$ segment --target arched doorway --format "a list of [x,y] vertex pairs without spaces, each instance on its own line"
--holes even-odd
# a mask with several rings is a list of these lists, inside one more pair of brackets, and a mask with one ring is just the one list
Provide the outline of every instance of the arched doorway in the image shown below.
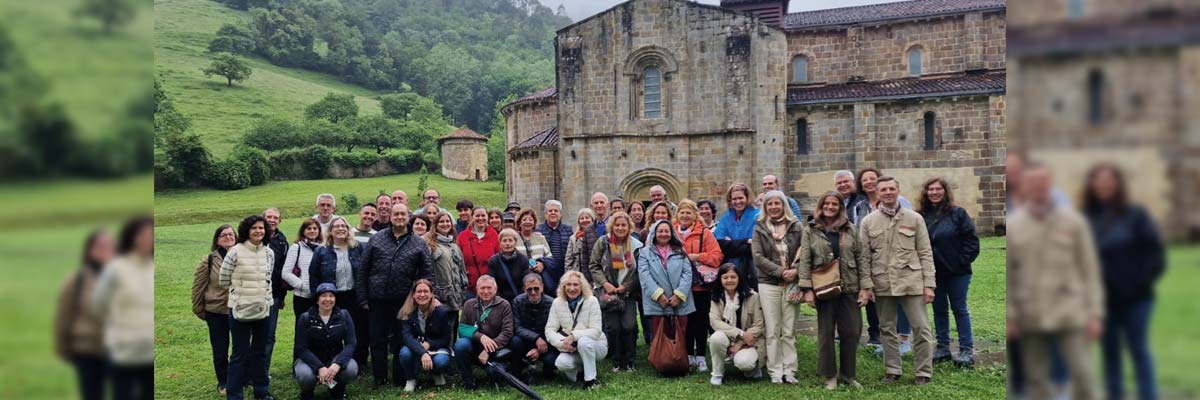
[[636,171],[626,176],[621,185],[623,196],[627,201],[645,201],[649,200],[649,189],[655,185],[659,185],[663,187],[669,199],[674,202],[678,202],[681,198],[681,193],[686,193],[686,189],[678,179],[672,174],[664,170],[656,168],[648,168]]

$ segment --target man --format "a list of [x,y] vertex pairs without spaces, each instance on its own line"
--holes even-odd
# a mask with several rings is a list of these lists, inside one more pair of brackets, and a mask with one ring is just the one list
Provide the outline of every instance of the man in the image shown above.
[[506,348],[513,337],[515,329],[510,303],[496,295],[497,287],[495,279],[489,275],[481,275],[476,282],[476,291],[477,297],[467,300],[462,307],[458,330],[459,338],[455,344],[455,357],[465,389],[472,390],[478,388],[471,370],[471,365],[485,365],[496,357],[498,352]]
[[360,209],[359,213],[360,221],[358,225],[352,229],[352,233],[356,240],[361,244],[366,244],[372,235],[378,232],[373,229],[373,225],[377,218],[377,206],[373,203],[365,203]]
[[523,377],[527,375],[526,371],[529,362],[540,362],[542,366],[541,379],[551,379],[555,371],[555,361],[558,357],[560,351],[550,346],[545,336],[545,329],[549,316],[553,298],[545,294],[542,280],[539,274],[531,273],[523,278],[524,292],[516,297],[512,303],[515,334],[508,347],[512,352],[512,371]]
[[286,253],[289,246],[287,239],[278,226],[281,220],[281,212],[276,208],[267,208],[262,214],[268,225],[265,238],[268,238],[268,247],[272,250],[274,262],[272,273],[272,292],[274,299],[274,303],[270,310],[269,320],[267,324],[267,338],[265,352],[265,358],[267,365],[271,365],[277,327],[278,312],[284,307],[285,296],[291,290],[282,279],[282,271],[286,258]]
[[516,230],[516,218],[514,212],[507,211],[502,214],[502,223],[501,230],[507,229],[511,229]]
[[1029,399],[1055,399],[1056,391],[1051,379],[1051,367],[1054,347],[1066,363],[1074,399],[1098,399],[1097,381],[1091,356],[1092,342],[1101,335],[1104,307],[1099,263],[1090,228],[1085,219],[1070,207],[1060,205],[1054,197],[1049,169],[1044,165],[1030,162],[1020,176],[1024,205],[1009,217],[1008,227],[1014,235],[1010,235],[1006,305],[1007,319],[1007,337],[1020,340],[1020,349]]
[[[1015,211],[1023,205],[1023,186],[1021,177],[1026,163],[1028,162],[1024,152],[1018,149],[1009,149],[1006,153],[1006,208],[1010,213]],[[1073,206],[1066,194],[1059,190],[1051,188],[1051,198],[1056,206],[1067,207]]]
[[[858,201],[857,190],[853,172],[848,170],[839,170],[834,175],[835,189],[843,199],[843,209],[849,212],[852,210],[852,205]],[[847,218],[853,223],[857,223],[858,219],[848,213]]]
[[422,207],[430,203],[438,204],[440,208],[440,194],[437,190],[433,189],[427,189],[423,194],[421,205]]
[[608,214],[608,208],[609,198],[603,192],[595,192],[592,196],[590,202],[590,209],[597,215],[593,225],[596,229],[597,234],[601,236],[605,235],[606,231],[606,221]]
[[509,212],[514,213],[514,215],[521,210],[521,206],[518,202],[512,201],[514,202],[509,202],[504,210],[504,212]]
[[376,231],[381,231],[390,227],[391,204],[392,202],[390,195],[382,193],[376,197],[377,213],[378,217],[371,227]]
[[357,298],[360,306],[369,311],[370,346],[374,379],[377,387],[387,383],[388,355],[393,357],[393,384],[402,386],[405,381],[398,354],[402,341],[399,322],[396,317],[414,282],[419,279],[434,281],[432,262],[427,242],[408,231],[409,209],[402,201],[392,206],[391,228],[377,233],[370,238],[361,256],[361,267],[355,273],[354,279]]
[[625,205],[625,201],[622,197],[618,196],[611,199],[609,203],[609,208],[613,214],[619,212],[623,212],[628,213]]
[[544,222],[536,227],[536,231],[545,238],[553,256],[554,264],[548,271],[549,281],[545,282],[545,290],[551,293],[556,293],[557,285],[565,271],[565,263],[567,250],[573,230],[571,226],[561,222],[562,212],[562,203],[556,200],[548,200],[544,206]]
[[[762,190],[760,193],[764,194],[773,190],[781,190],[778,179],[775,175],[769,175],[763,176],[761,183]],[[785,194],[788,204],[797,220],[803,223],[804,219],[802,216],[800,207],[795,199]]]
[[458,213],[458,218],[455,229],[457,234],[469,229],[471,222],[472,212],[474,208],[474,204],[470,201],[463,198],[456,203],[456,210]]
[[408,202],[408,197],[406,193],[402,190],[396,190],[391,194],[392,200],[392,205],[395,206],[401,204],[405,205],[407,208]]
[[669,200],[666,195],[665,189],[660,185],[655,185],[650,188],[649,193],[651,204],[659,202],[666,202],[673,215],[676,212],[677,205]]
[[333,212],[336,208],[336,201],[333,195],[328,193],[324,193],[317,196],[316,207],[317,214],[312,217],[321,225],[322,235],[328,235],[329,229],[328,231],[329,225],[335,217],[339,217]]
[[919,213],[902,207],[899,202],[899,183],[892,176],[879,177],[877,184],[880,206],[862,221],[859,231],[860,238],[869,250],[871,263],[867,270],[873,281],[874,291],[869,297],[875,297],[880,320],[886,372],[883,383],[897,382],[902,374],[897,323],[897,304],[902,308],[910,323],[913,331],[915,384],[920,386],[930,383],[933,371],[932,364],[933,335],[928,324],[927,306],[934,299],[935,272],[928,232],[924,220]]

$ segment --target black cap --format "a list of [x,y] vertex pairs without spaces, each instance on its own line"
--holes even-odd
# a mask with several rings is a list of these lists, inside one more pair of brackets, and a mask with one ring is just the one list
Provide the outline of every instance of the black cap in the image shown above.
[[516,219],[515,214],[511,212],[505,212],[503,213],[502,214],[502,221],[515,221]]
[[519,203],[514,201],[515,202],[509,202],[506,207],[504,211],[516,210],[520,210],[521,208],[520,204]]

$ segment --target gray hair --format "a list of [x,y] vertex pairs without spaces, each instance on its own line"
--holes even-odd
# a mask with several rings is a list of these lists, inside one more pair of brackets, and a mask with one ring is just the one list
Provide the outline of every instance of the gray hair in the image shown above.
[[557,208],[561,211],[563,207],[563,206],[561,202],[557,200],[552,199],[547,201],[546,201],[544,205],[544,209],[547,209],[553,206],[553,207]]
[[542,278],[540,274],[531,272],[525,275],[523,279],[523,285],[527,285],[532,282],[536,281],[538,283],[543,283]]
[[662,192],[665,196],[665,189],[660,185],[653,185],[649,190],[649,192]]
[[603,198],[606,203],[609,201],[609,198],[605,193],[601,192],[595,192],[591,197],[592,200],[598,196],[604,197]]
[[580,209],[577,214],[576,221],[581,216],[585,214],[589,215],[593,220],[594,221],[596,220],[597,216],[594,211],[589,208],[585,207]]
[[320,204],[321,199],[325,198],[329,199],[333,202],[333,206],[336,207],[336,199],[333,194],[326,193],[322,193],[317,196],[315,206]]
[[485,281],[490,282],[494,285],[496,285],[497,284],[495,278],[490,275],[480,275],[477,279],[476,284],[478,287],[478,284]]
[[846,170],[840,170],[836,172],[835,171],[834,178],[836,180],[841,177],[846,176],[850,177],[852,181],[854,178],[854,174],[852,171]]
[[766,204],[770,199],[775,198],[782,202],[785,217],[794,220],[797,218],[792,211],[787,197],[781,190],[771,190],[762,194],[762,211],[759,213],[758,220],[762,221],[769,218],[766,211]]
[[281,213],[279,209],[274,207],[272,207],[265,209],[261,214],[265,216],[268,212],[274,212],[281,215]]

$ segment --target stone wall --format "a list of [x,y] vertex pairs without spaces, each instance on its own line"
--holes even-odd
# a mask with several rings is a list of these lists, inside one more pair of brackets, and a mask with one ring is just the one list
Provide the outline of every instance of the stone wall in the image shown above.
[[1010,20],[1014,27],[1021,26],[1045,24],[1068,21],[1068,3],[1075,1],[1082,1],[1082,19],[1103,18],[1110,18],[1143,14],[1155,8],[1172,7],[1181,10],[1190,10],[1194,11],[1200,9],[1200,4],[1192,0],[1141,0],[1137,1],[1121,0],[1009,0]]
[[516,105],[506,110],[505,121],[506,143],[510,146],[520,143],[545,130],[557,125],[557,107],[554,99]]
[[518,202],[526,207],[531,207],[539,210],[546,200],[558,198],[557,193],[562,181],[558,179],[559,161],[556,148],[521,151],[509,154],[510,170],[506,184],[508,191],[508,200]]
[[484,181],[488,179],[486,142],[478,140],[466,139],[446,139],[441,142],[442,165],[441,170],[444,177],[451,179],[476,181],[478,171],[478,180]]

